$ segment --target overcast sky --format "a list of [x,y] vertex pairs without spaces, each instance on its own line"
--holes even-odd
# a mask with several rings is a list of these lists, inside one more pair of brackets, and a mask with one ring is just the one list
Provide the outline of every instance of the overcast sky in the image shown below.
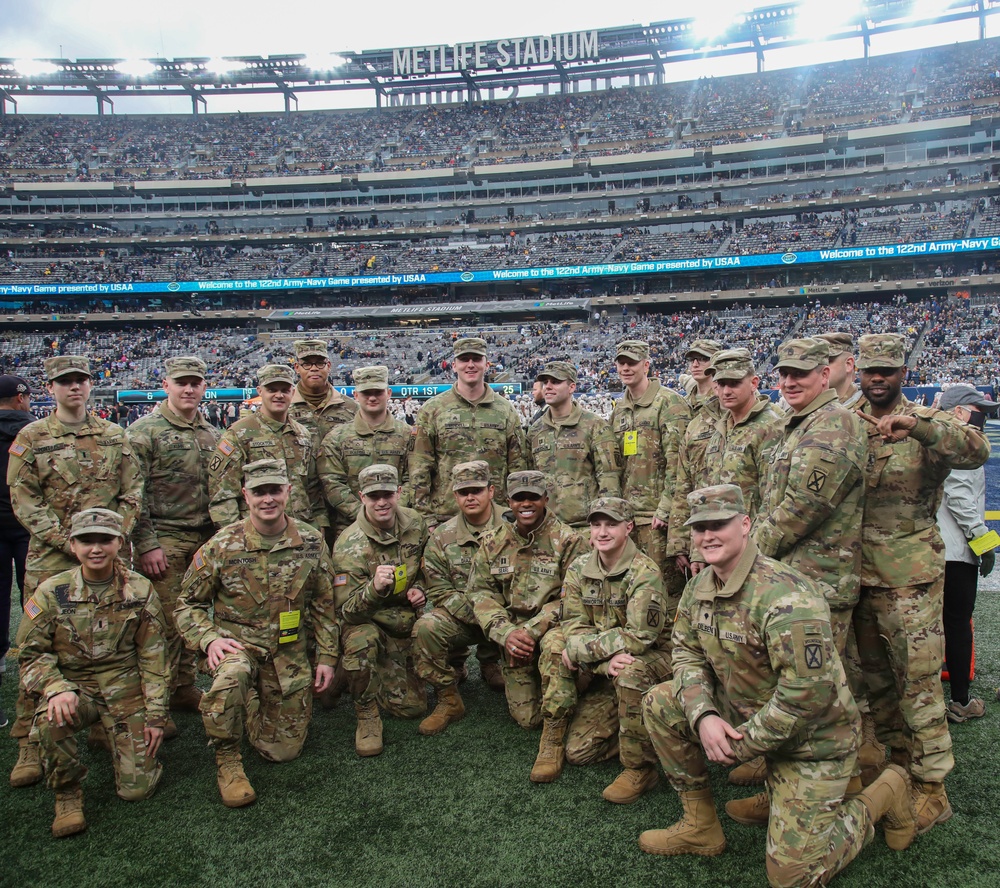
[[[249,0],[138,0],[107,4],[78,0],[0,0],[0,58],[136,58],[317,53],[461,42],[564,32],[658,21],[689,14],[690,4],[649,0],[621,0],[615,3],[576,2],[565,5],[535,0],[502,0],[498,3],[461,4],[436,0],[384,0],[380,2],[262,3]],[[94,100],[20,99],[20,113],[94,112]],[[929,39],[912,32],[884,47],[885,51],[919,44],[974,39],[976,26],[970,24],[937,33]],[[116,97],[116,112],[189,112],[188,99],[158,99],[150,107],[144,100]],[[851,46],[812,48],[784,61],[797,64],[860,53],[860,41]],[[736,60],[732,72],[715,62],[710,69],[673,72],[677,79],[708,73],[735,73],[752,69],[752,58]],[[210,100],[209,111],[265,110],[249,104],[257,97],[232,97],[226,107],[222,99]],[[343,104],[343,95],[324,99],[303,95],[300,109]],[[713,0],[705,4],[718,19],[720,6],[740,6],[739,0]],[[371,93],[355,93],[347,98],[353,104],[372,105]],[[822,3],[827,8],[846,8],[851,0]],[[269,107],[280,108],[280,98],[271,98]]]

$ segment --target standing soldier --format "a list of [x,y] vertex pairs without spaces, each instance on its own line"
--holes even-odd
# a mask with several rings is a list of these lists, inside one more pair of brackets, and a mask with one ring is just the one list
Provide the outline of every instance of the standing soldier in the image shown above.
[[286,365],[270,364],[258,370],[258,390],[261,400],[260,410],[237,421],[224,432],[209,466],[210,514],[215,525],[220,528],[245,517],[248,511],[245,498],[240,498],[244,466],[264,458],[284,461],[292,484],[287,513],[300,522],[307,522],[320,529],[328,527],[329,523],[315,464],[316,449],[309,429],[288,416],[294,380],[292,369]]
[[943,597],[945,565],[944,546],[935,518],[943,496],[943,482],[952,469],[970,470],[982,466],[990,456],[990,445],[983,432],[943,411],[917,406],[902,396],[902,382],[906,368],[904,338],[896,334],[871,334],[860,338],[859,363],[862,390],[868,403],[861,414],[867,422],[867,497],[865,502],[861,599],[853,618],[862,670],[879,739],[891,747],[892,760],[908,769],[914,780],[919,834],[953,816],[943,781],[954,765],[940,672],[944,658]]
[[507,474],[526,467],[526,444],[517,413],[509,401],[495,393],[484,381],[488,365],[486,341],[479,338],[460,338],[454,344],[456,381],[451,390],[431,398],[418,413],[409,460],[409,474],[413,506],[432,527],[457,514],[458,509],[451,489],[451,470],[459,463],[483,458],[490,466],[491,475],[500,495],[505,496]]
[[851,334],[844,332],[831,332],[818,335],[814,337],[827,342],[829,346],[829,364],[831,371],[829,387],[837,392],[838,399],[842,406],[849,409],[862,409],[865,404],[863,393],[855,383],[856,362],[854,356],[854,340]]
[[[54,574],[76,566],[67,533],[71,516],[88,508],[108,508],[122,515],[122,536],[127,539],[137,520],[141,503],[142,481],[137,461],[121,427],[86,411],[92,384],[89,360],[81,356],[58,356],[44,360],[48,389],[57,405],[48,417],[24,426],[9,449],[8,477],[14,514],[30,534],[23,596],[29,597],[41,581]],[[37,702],[19,695],[16,720],[10,734],[20,742],[19,756],[10,776],[11,786],[28,786],[41,779],[42,773],[37,744],[27,739]],[[91,731],[91,741],[106,743],[98,724]]]
[[295,354],[295,372],[298,377],[289,407],[289,416],[310,430],[316,448],[335,427],[352,419],[358,408],[356,403],[346,398],[331,385],[329,378],[332,366],[329,356],[327,343],[323,340],[298,340],[293,343]]
[[198,411],[206,388],[206,363],[194,356],[167,358],[163,387],[168,397],[151,412],[130,426],[126,434],[139,462],[144,483],[143,504],[132,542],[141,572],[151,580],[162,604],[167,625],[168,661],[171,677],[170,708],[197,712],[202,693],[195,687],[195,655],[185,649],[173,618],[184,574],[196,550],[213,535],[213,527],[209,512],[208,465],[221,434]]
[[34,721],[44,756],[48,785],[57,793],[52,835],[63,838],[86,830],[81,784],[88,772],[78,757],[75,733],[90,725],[102,723],[114,742],[112,757],[118,796],[130,802],[151,797],[163,772],[156,758],[168,716],[169,676],[166,653],[165,628],[160,602],[147,579],[127,569],[118,556],[123,544],[123,517],[116,512],[93,507],[72,515],[68,543],[80,566],[57,574],[40,584],[26,603],[19,640],[22,681],[29,695],[41,701]]
[[587,524],[587,509],[590,502],[600,496],[618,496],[620,492],[618,453],[609,424],[596,414],[580,408],[573,398],[578,376],[576,368],[568,362],[555,361],[546,364],[538,377],[547,409],[528,429],[529,460],[534,468],[546,474],[554,483],[554,503],[551,508],[561,520],[573,527],[580,528]]
[[[286,762],[298,757],[305,741],[312,708],[311,685],[320,693],[331,683],[339,652],[339,635],[334,613],[330,555],[320,532],[285,513],[291,487],[285,467],[279,460],[264,459],[245,465],[243,494],[248,506],[248,517],[225,527],[197,551],[186,574],[176,612],[177,627],[189,648],[199,652],[213,678],[211,689],[202,697],[200,708],[208,738],[215,749],[218,785],[224,806],[239,807],[253,803],[257,797],[243,770],[241,748],[244,725],[252,745],[269,762]],[[315,638],[317,653],[315,678],[305,649],[309,634]]]

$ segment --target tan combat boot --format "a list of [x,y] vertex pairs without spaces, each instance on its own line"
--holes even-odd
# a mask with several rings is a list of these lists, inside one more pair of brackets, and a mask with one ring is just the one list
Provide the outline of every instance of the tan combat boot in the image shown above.
[[704,856],[717,856],[725,850],[726,840],[715,807],[710,789],[680,792],[679,797],[683,811],[681,819],[668,829],[647,830],[641,834],[639,840],[640,849],[647,853],[666,856],[689,854]]
[[728,780],[731,785],[745,786],[760,785],[765,783],[767,775],[767,765],[764,756],[759,756],[738,766],[729,773]]
[[947,822],[953,815],[953,810],[949,802],[943,783],[939,782],[923,782],[914,780],[913,793],[913,798],[916,815],[916,834],[921,835],[927,832],[937,824]]
[[98,721],[91,725],[88,734],[87,743],[88,747],[95,750],[100,749],[112,754],[112,744],[110,739],[102,722]]
[[730,801],[726,803],[725,808],[727,815],[735,821],[746,825],[757,826],[767,826],[769,822],[769,797],[766,791],[750,797]]
[[355,739],[356,752],[359,756],[366,757],[377,756],[383,752],[383,727],[377,702],[373,701],[367,704],[355,703],[355,709],[357,720]]
[[203,695],[202,691],[193,685],[182,685],[173,690],[170,696],[170,709],[178,711],[200,712],[200,702]]
[[423,720],[418,727],[418,731],[421,735],[430,736],[443,732],[449,724],[461,720],[465,713],[465,707],[455,684],[437,690],[437,703],[432,713]]
[[19,742],[19,751],[17,760],[11,772],[9,780],[11,787],[16,788],[30,786],[40,781],[43,776],[40,753],[40,749],[37,743],[29,743],[27,739],[21,738]]
[[896,765],[889,764],[875,781],[857,796],[863,803],[870,814],[873,824],[882,820],[887,845],[891,850],[902,851],[909,847],[916,833],[916,818],[909,776],[904,769]]
[[83,791],[79,784],[56,791],[55,810],[55,816],[51,828],[52,833],[55,838],[67,837],[85,831],[87,827],[83,811]]
[[647,791],[657,785],[659,777],[655,767],[650,765],[639,769],[627,768],[609,785],[602,791],[602,797],[607,801],[618,804],[630,804],[635,802]]
[[879,775],[886,765],[886,747],[878,741],[875,730],[875,723],[870,713],[863,713],[862,718],[862,744],[858,752],[858,764],[861,769],[861,783],[866,786],[872,783]]
[[497,692],[505,692],[505,684],[500,666],[496,663],[484,663],[480,665],[481,676],[491,690]]
[[217,780],[223,804],[227,807],[234,808],[250,805],[256,801],[256,794],[245,773],[242,764],[242,759],[238,745],[221,745],[216,747]]
[[562,772],[565,758],[564,739],[568,723],[568,718],[556,719],[545,718],[543,724],[543,729],[539,747],[539,751],[530,774],[530,781],[536,783],[549,783],[555,781]]

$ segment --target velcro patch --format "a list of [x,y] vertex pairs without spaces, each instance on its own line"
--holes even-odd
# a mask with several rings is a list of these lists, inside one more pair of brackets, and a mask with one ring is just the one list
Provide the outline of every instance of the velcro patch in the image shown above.
[[217,449],[226,456],[232,455],[235,449],[234,445],[229,441],[224,439],[220,441]]
[[654,628],[660,626],[661,612],[659,608],[651,607],[647,609],[646,621],[649,626]]
[[24,606],[24,611],[29,618],[34,619],[41,613],[41,608],[38,606],[33,597],[30,597],[26,602]]
[[827,478],[827,474],[817,469],[813,469],[807,480],[807,488],[811,491],[815,493],[821,492]]
[[193,557],[192,563],[196,570],[200,570],[204,568],[206,563],[201,550],[199,549]]
[[27,446],[16,441],[9,447],[8,453],[15,456],[20,457],[27,451]]
[[342,586],[347,584],[347,575],[343,573],[334,575],[333,586]]

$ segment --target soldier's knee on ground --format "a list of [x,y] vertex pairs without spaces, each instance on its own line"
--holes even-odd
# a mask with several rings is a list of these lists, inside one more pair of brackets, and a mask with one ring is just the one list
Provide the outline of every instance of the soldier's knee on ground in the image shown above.
[[162,766],[158,764],[155,769],[145,780],[138,783],[127,783],[119,782],[116,793],[121,799],[132,802],[146,800],[154,794],[162,776]]
[[766,871],[769,884],[772,888],[809,888],[809,886],[820,885],[822,872],[818,873],[802,861],[777,860],[768,853],[766,860]]
[[270,743],[258,740],[254,745],[259,754],[268,761],[275,763],[286,763],[298,758],[301,754],[305,738],[303,734],[302,741],[296,745],[287,742],[283,743]]

